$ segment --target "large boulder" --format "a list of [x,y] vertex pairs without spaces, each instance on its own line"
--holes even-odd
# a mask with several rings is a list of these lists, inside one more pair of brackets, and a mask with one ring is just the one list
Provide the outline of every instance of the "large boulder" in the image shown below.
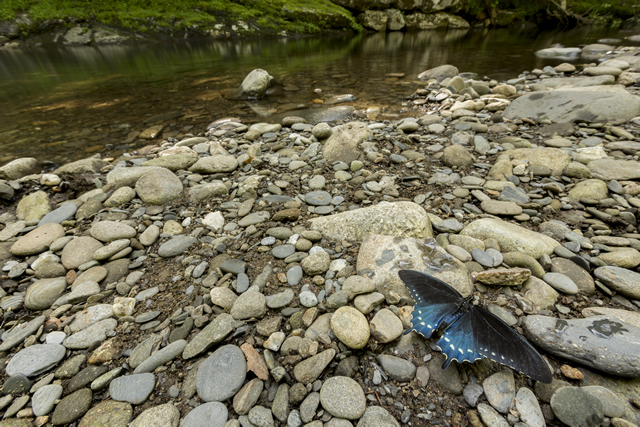
[[444,12],[430,14],[416,13],[405,16],[405,23],[408,30],[421,30],[446,28],[453,29],[466,29],[470,28],[470,24],[464,19],[458,16]]
[[607,158],[605,159],[595,160],[588,163],[588,167],[593,177],[607,181],[612,180],[627,180],[640,179],[640,163],[633,161],[628,161],[618,160],[611,158]]
[[560,123],[565,123],[578,121],[597,122],[604,122],[618,120],[630,120],[640,114],[640,98],[625,91],[595,89],[591,87],[578,90],[561,89],[545,92],[537,92],[524,95],[512,101],[510,105],[504,110],[503,117],[511,120],[523,118],[538,120],[547,119]]
[[103,160],[95,158],[88,158],[66,164],[55,170],[54,174],[58,175],[67,174],[83,174],[87,173],[90,174],[97,173],[104,167],[109,165],[109,163]]
[[49,198],[47,193],[43,191],[37,191],[26,196],[19,202],[16,211],[16,216],[20,219],[28,222],[34,220],[40,220],[51,211]]
[[373,134],[365,123],[359,122],[352,122],[340,126],[328,139],[323,148],[322,155],[328,162],[341,161],[349,163],[360,158],[363,153],[359,148],[360,144],[368,139]]
[[272,83],[273,77],[266,71],[262,69],[255,69],[249,73],[243,81],[238,91],[238,97],[259,98],[265,95],[267,90]]
[[374,10],[367,10],[357,16],[358,22],[367,28],[382,32],[386,30],[389,17],[386,12],[382,11]]
[[162,205],[171,201],[182,195],[183,189],[182,181],[172,172],[167,169],[160,168],[157,170],[152,170],[142,176],[136,183],[135,189],[137,194],[145,203],[155,205]]
[[[447,78],[451,78],[457,76],[459,73],[459,69],[452,65],[443,65],[424,71],[418,75],[419,79],[424,81],[432,79],[436,79],[440,82]],[[406,19],[407,25],[409,25],[408,16]]]
[[457,9],[462,4],[461,0],[331,0],[332,3],[342,6],[348,9],[360,11],[366,11],[372,9],[386,9],[390,7],[394,7],[401,10],[419,10],[423,12],[429,12],[438,11],[446,9]]
[[519,148],[505,152],[505,155],[509,155],[516,160],[527,160],[529,166],[544,166],[548,167],[553,175],[560,176],[567,165],[571,163],[570,155],[565,151],[557,148],[545,147],[540,148]]
[[368,234],[377,234],[404,237],[424,238],[433,236],[431,223],[424,209],[420,206],[412,202],[397,202],[393,203],[381,203],[374,206],[349,211],[325,217],[316,218],[311,220],[311,228],[321,232],[326,236],[333,239],[342,240],[362,241]]

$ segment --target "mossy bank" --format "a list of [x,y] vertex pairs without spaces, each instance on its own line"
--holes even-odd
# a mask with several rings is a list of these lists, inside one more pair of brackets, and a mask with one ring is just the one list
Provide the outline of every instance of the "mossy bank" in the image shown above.
[[281,36],[313,34],[341,31],[403,31],[446,28],[489,27],[516,25],[560,26],[565,27],[592,23],[619,25],[625,22],[635,22],[635,12],[632,4],[619,0],[605,2],[593,0],[579,0],[527,2],[522,0],[370,0],[221,0],[217,1],[187,0],[178,3],[165,0],[146,2],[139,0],[94,1],[82,0],[5,0],[0,3],[0,43],[14,47],[27,40],[32,44],[51,42],[70,44],[113,43],[144,39],[209,37],[215,38]]

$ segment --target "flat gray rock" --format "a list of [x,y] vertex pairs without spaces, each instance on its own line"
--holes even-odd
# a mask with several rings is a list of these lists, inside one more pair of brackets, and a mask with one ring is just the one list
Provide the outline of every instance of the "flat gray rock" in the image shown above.
[[329,205],[332,199],[332,195],[325,191],[314,191],[306,194],[305,199],[306,203],[315,206],[322,206]]
[[151,426],[158,427],[178,427],[180,419],[180,412],[172,403],[168,403],[149,408],[140,414],[134,421],[129,424],[129,427],[147,427]]
[[153,372],[157,367],[161,366],[170,361],[182,353],[187,343],[185,340],[178,340],[168,345],[155,353],[145,360],[134,370],[134,374],[137,374],[149,372]]
[[515,99],[504,111],[503,116],[511,120],[525,117],[537,120],[545,118],[557,123],[566,123],[578,120],[597,122],[616,120],[630,120],[640,114],[640,98],[626,92],[598,90],[591,88],[586,88],[582,90],[557,90],[546,92],[538,92],[527,94]]
[[58,278],[46,279],[42,279],[32,284],[27,290],[24,303],[26,308],[30,310],[44,310],[50,308],[53,304],[64,292],[67,286],[65,277],[56,277]]
[[376,358],[383,368],[391,378],[399,382],[410,382],[415,376],[416,372],[416,368],[414,364],[407,360],[394,356],[384,354],[380,354]]
[[640,274],[624,268],[612,266],[604,266],[597,268],[594,272],[594,276],[605,284],[609,288],[629,298],[636,299],[640,299]]
[[35,416],[37,417],[49,414],[54,408],[56,400],[62,396],[63,388],[60,384],[50,384],[42,387],[33,394],[32,401],[32,408]]
[[11,358],[5,369],[6,374],[10,376],[21,374],[28,377],[36,375],[46,371],[52,368],[61,360],[66,356],[66,349],[62,345],[56,344],[37,344],[21,350]]
[[204,361],[198,370],[196,381],[196,389],[199,397],[206,402],[217,401],[222,402],[235,395],[243,384],[246,376],[246,359],[239,347],[232,345],[226,345],[219,348]]
[[0,351],[7,351],[24,341],[29,336],[35,333],[45,321],[46,317],[44,316],[39,316],[28,322],[22,323],[9,332],[2,333],[2,338],[3,342],[0,346]]
[[640,178],[640,163],[633,161],[616,160],[612,158],[605,158],[607,159],[594,160],[587,165],[593,177],[607,181],[612,180],[632,180]]
[[20,256],[26,256],[38,254],[47,250],[52,243],[57,239],[65,236],[65,230],[60,224],[54,223],[47,223],[33,230],[21,237],[11,246],[10,250],[13,255]]
[[578,362],[603,372],[624,377],[636,377],[640,376],[640,328],[622,322],[615,317],[595,316],[584,319],[561,319],[538,315],[534,315],[523,318],[523,328],[528,339],[537,346],[554,355]]
[[130,225],[115,221],[100,221],[93,224],[90,230],[91,236],[98,240],[106,243],[118,240],[131,238],[136,236],[136,230],[132,227]]
[[83,349],[91,347],[94,344],[106,340],[108,331],[114,331],[118,324],[118,320],[112,318],[108,318],[95,323],[89,327],[66,338],[63,343],[66,348],[73,349]]
[[93,261],[93,255],[95,251],[103,247],[102,243],[94,238],[89,236],[82,236],[77,238],[76,238],[66,244],[62,252],[61,260],[64,267],[70,270],[75,270],[81,265],[91,261]]
[[[368,406],[363,415],[357,423],[357,427],[400,427],[400,423],[384,408],[379,406]],[[331,427],[349,427],[353,425],[346,420],[346,424],[338,423],[342,420],[335,418],[324,426]],[[336,423],[332,424],[333,420]]]
[[111,398],[117,401],[122,401],[137,405],[143,403],[148,397],[154,389],[156,381],[155,375],[152,373],[142,373],[115,378],[109,385],[109,391]]
[[191,247],[197,241],[196,237],[180,235],[182,236],[177,236],[164,243],[159,247],[158,251],[158,255],[165,258],[175,257],[183,253]]
[[49,223],[60,223],[74,216],[76,212],[78,207],[75,203],[65,203],[65,204],[54,210],[49,213],[42,218],[38,224],[40,226]]

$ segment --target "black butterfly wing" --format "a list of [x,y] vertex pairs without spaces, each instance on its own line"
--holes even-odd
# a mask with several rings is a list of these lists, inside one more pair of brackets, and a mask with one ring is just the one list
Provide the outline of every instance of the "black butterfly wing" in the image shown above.
[[452,303],[457,304],[462,301],[463,297],[458,291],[446,283],[436,278],[420,272],[411,270],[399,270],[398,275],[407,287],[418,306],[424,306],[430,304],[445,304]]
[[484,357],[476,350],[474,328],[471,318],[471,312],[465,312],[447,327],[443,330],[441,339],[436,344],[446,357],[441,369],[446,369],[453,360],[460,362],[468,361],[473,362]]
[[474,349],[481,355],[495,361],[508,366],[525,374],[537,381],[544,383],[550,383],[552,379],[552,374],[546,362],[534,347],[523,337],[499,318],[482,307],[472,306],[468,312],[469,322],[472,326],[474,341]]

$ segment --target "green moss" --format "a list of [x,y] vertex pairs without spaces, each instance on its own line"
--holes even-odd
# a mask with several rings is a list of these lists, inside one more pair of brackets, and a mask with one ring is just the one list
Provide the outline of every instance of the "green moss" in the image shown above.
[[348,11],[326,0],[183,0],[179,1],[171,0],[0,0],[0,19],[14,20],[18,13],[27,13],[36,24],[48,20],[96,21],[110,25],[118,25],[136,30],[170,28],[178,30],[188,28],[208,26],[218,23],[231,23],[243,21],[274,32],[310,33],[343,27],[355,29],[361,29]]

